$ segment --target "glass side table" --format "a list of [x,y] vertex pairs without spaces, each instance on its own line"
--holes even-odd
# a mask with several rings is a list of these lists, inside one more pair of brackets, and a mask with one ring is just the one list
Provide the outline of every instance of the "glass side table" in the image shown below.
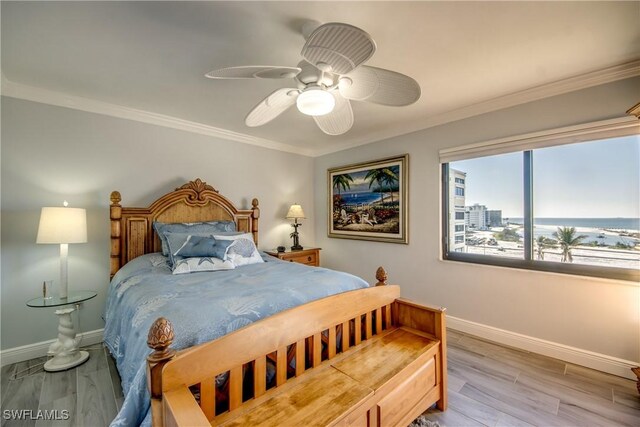
[[[71,314],[76,309],[73,307],[67,307],[56,310],[54,314],[58,315],[59,322],[57,339],[49,348],[48,354],[54,356],[44,364],[44,371],[54,372],[66,370],[77,366],[85,362],[89,357],[89,353],[85,351],[79,351],[78,342]],[[40,297],[27,301],[26,305],[30,307],[40,308],[55,307],[61,307],[72,304],[78,304],[96,297],[97,292],[84,290],[78,291],[69,291],[67,298],[62,298],[56,297],[46,298]]]

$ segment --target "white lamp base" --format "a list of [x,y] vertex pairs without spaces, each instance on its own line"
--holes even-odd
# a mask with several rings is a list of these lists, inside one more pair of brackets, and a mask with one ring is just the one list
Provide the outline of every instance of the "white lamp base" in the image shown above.
[[89,357],[89,353],[85,351],[79,351],[78,344],[75,338],[76,332],[71,318],[71,314],[76,308],[65,308],[54,311],[59,318],[58,339],[49,347],[49,353],[55,356],[44,364],[44,370],[50,372],[55,372],[69,369],[84,363]]
[[89,359],[89,353],[85,351],[77,351],[73,357],[60,357],[56,356],[44,364],[44,370],[48,372],[55,372],[67,370],[80,365]]

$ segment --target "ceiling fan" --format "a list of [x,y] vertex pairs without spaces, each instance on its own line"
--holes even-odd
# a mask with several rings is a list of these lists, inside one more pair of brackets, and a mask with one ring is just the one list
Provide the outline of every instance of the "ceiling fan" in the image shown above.
[[219,69],[207,73],[206,77],[213,79],[243,79],[252,78],[275,79],[295,79],[295,87],[278,89],[257,104],[246,117],[245,122],[248,127],[261,126],[271,121],[295,104],[301,113],[312,116],[320,129],[328,135],[341,135],[352,127],[354,120],[350,100],[369,102],[390,106],[407,106],[417,101],[421,93],[419,84],[409,76],[385,69],[362,65],[373,56],[377,46],[371,36],[361,29],[345,23],[329,23],[320,25],[316,21],[302,27],[306,42],[301,52],[303,59],[296,67],[270,66],[242,66]]

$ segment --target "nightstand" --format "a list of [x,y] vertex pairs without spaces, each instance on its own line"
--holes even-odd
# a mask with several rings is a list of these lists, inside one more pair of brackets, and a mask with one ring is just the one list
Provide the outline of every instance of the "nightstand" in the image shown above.
[[264,251],[270,255],[276,257],[282,260],[287,261],[294,262],[317,267],[320,265],[320,252],[321,248],[308,248],[306,249],[293,251],[288,248],[285,252],[269,251]]
[[[54,357],[47,361],[44,366],[44,370],[50,372],[60,371],[69,369],[84,363],[89,357],[89,353],[85,351],[79,351],[75,328],[70,314],[76,309],[73,307],[56,309],[55,314],[59,317],[58,338],[49,348],[48,354],[52,354]],[[40,308],[55,307],[62,307],[68,305],[77,305],[95,297],[97,293],[93,291],[79,290],[81,291],[69,291],[67,298],[51,297],[53,298],[44,298],[40,297],[28,301],[26,305],[30,307]]]

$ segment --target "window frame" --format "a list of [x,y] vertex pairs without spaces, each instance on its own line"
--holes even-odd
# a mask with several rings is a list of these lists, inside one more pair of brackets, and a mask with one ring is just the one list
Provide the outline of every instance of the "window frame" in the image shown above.
[[[442,240],[441,244],[443,260],[457,261],[478,264],[575,275],[636,282],[640,284],[640,270],[615,267],[608,267],[539,260],[534,259],[533,219],[533,177],[532,150],[543,147],[534,146],[524,149],[520,146],[509,152],[519,152],[523,154],[523,186],[524,196],[523,200],[524,218],[524,259],[520,259],[459,252],[449,250],[450,237],[449,222],[449,194],[451,190],[449,182],[449,161],[441,163],[441,178],[442,192],[441,196],[442,210]],[[575,142],[586,142],[601,139],[610,139],[620,135],[608,135],[604,137],[585,138]],[[484,154],[465,158],[478,158],[487,156]],[[523,138],[515,137],[512,139],[521,141]],[[640,135],[637,130],[631,134]],[[548,135],[553,136],[553,131],[549,131]],[[461,147],[460,152],[464,151],[466,147]],[[453,150],[446,150],[448,155]],[[546,143],[546,147],[554,144]]]

